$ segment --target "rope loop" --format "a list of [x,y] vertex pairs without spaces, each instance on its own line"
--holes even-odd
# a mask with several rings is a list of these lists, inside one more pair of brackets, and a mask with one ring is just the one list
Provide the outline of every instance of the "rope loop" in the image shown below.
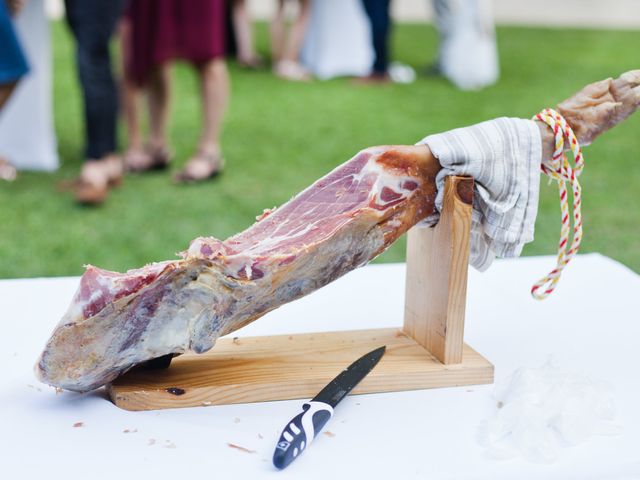
[[[572,129],[563,117],[553,109],[544,109],[534,117],[548,125],[553,130],[555,141],[555,148],[551,159],[544,159],[541,165],[541,171],[558,183],[561,213],[561,227],[557,258],[556,267],[532,286],[531,293],[535,299],[542,300],[546,298],[553,292],[559,281],[563,270],[579,250],[582,237],[581,190],[578,178],[584,168],[584,160],[579,143]],[[573,199],[573,219],[569,216],[569,206],[567,182],[571,188]],[[566,139],[574,158],[574,164],[572,167],[564,151]],[[569,238],[571,230],[573,234],[570,245]],[[573,220],[573,229],[570,228]]]

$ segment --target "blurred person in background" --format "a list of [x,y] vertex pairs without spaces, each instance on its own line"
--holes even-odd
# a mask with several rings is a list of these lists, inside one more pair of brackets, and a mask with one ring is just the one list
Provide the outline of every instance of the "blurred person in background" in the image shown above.
[[116,152],[116,126],[118,107],[118,95],[116,83],[112,74],[109,42],[125,5],[125,0],[64,0],[67,22],[76,41],[76,61],[84,102],[85,138],[85,161],[80,175],[75,184],[75,200],[83,204],[101,204],[106,198],[110,187],[118,185],[122,179],[122,163]]
[[233,36],[235,43],[236,60],[239,66],[250,69],[258,69],[263,67],[264,63],[261,57],[255,52],[252,20],[248,9],[246,0],[230,0],[231,10],[231,24]]
[[[171,91],[170,62],[178,58],[186,60],[193,65],[198,75],[202,100],[202,128],[196,151],[174,178],[177,182],[193,182],[209,179],[221,172],[224,164],[220,144],[221,125],[229,94],[229,78],[224,58],[225,52],[225,0],[131,0],[125,19],[123,34],[123,48],[125,67],[124,93],[123,97],[129,144],[125,158],[126,167],[131,171],[140,172],[167,167],[170,161],[167,132]],[[136,100],[138,90],[147,93],[150,128],[148,142],[144,143],[140,130]]]
[[[14,26],[30,68],[27,76],[21,81],[0,117],[0,156],[7,158],[17,170],[39,170],[52,171],[58,167],[58,158],[53,119],[51,82],[52,78],[49,24],[45,14],[44,0],[26,0],[21,3],[25,5],[14,18]],[[3,53],[6,42],[0,41]]]
[[364,76],[368,74],[374,59],[374,53],[370,38],[371,38],[369,22],[364,10],[361,0],[312,0],[309,23],[305,37],[301,55],[302,63],[316,78],[327,79],[340,76]]
[[[24,5],[24,1],[12,0],[0,0],[0,114],[11,96],[18,82],[28,71],[28,65],[24,54],[15,32],[11,17],[11,15],[15,15]],[[4,158],[0,157],[0,179],[10,181],[16,179],[16,168]]]
[[361,0],[369,20],[371,29],[371,41],[375,54],[374,60],[368,76],[362,77],[358,79],[358,83],[389,83],[390,79],[388,70],[389,66],[389,38],[391,29],[390,6],[390,0]]
[[[298,81],[307,81],[311,79],[310,73],[300,62],[300,54],[309,19],[311,0],[278,0],[276,12],[271,24],[271,43],[273,70],[278,77],[289,80]],[[297,3],[298,11],[287,33],[286,18],[286,7],[287,3]]]
[[429,69],[430,73],[441,74],[459,88],[463,90],[477,90],[493,84],[499,79],[499,65],[493,17],[491,7],[491,0],[432,0],[435,17],[435,22],[439,35],[439,47],[437,57],[433,66]]

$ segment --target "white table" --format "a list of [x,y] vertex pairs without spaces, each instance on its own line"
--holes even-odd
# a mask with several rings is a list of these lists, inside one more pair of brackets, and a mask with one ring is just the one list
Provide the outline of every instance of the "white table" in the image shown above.
[[[530,284],[554,264],[551,256],[497,262],[487,273],[470,272],[466,341],[496,364],[497,379],[520,366],[540,366],[552,353],[563,368],[610,381],[616,389],[617,419],[625,428],[622,436],[596,437],[576,447],[563,449],[559,461],[551,465],[532,464],[520,459],[502,462],[487,458],[475,438],[477,425],[493,411],[492,385],[346,397],[327,428],[335,437],[321,435],[307,452],[284,472],[275,471],[270,461],[280,428],[299,409],[300,401],[291,401],[144,412],[122,411],[109,402],[101,391],[84,395],[60,393],[37,382],[31,369],[46,339],[68,305],[79,279],[63,278],[0,281],[0,304],[2,308],[0,418],[0,478],[170,478],[254,479],[259,478],[381,478],[602,479],[640,478],[640,276],[614,261],[595,254],[578,257],[567,270],[555,295],[543,303],[529,298]],[[369,266],[350,274],[322,290],[267,315],[234,336],[394,326],[402,324],[404,273],[403,264]],[[229,442],[256,451],[248,453],[228,447]]]

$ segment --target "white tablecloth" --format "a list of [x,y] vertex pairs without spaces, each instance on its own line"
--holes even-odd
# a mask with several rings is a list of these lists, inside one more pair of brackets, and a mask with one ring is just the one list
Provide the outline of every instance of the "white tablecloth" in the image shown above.
[[[595,254],[578,257],[567,270],[556,293],[544,303],[530,299],[529,285],[553,265],[552,257],[534,257],[498,262],[486,273],[470,272],[465,340],[494,363],[498,379],[519,366],[540,366],[551,353],[562,367],[613,383],[619,422],[625,428],[620,436],[596,437],[576,447],[563,449],[559,461],[550,465],[533,464],[520,459],[501,462],[488,458],[476,440],[477,425],[495,409],[491,385],[347,397],[338,407],[327,428],[334,436],[320,435],[311,448],[288,469],[278,473],[270,461],[281,426],[296,413],[301,401],[290,401],[143,412],[118,410],[100,391],[84,395],[60,393],[35,381],[31,369],[48,335],[61,316],[77,286],[77,277],[0,281],[0,297],[2,328],[0,355],[0,427],[1,478],[151,478],[155,479],[198,478],[234,479],[277,478],[325,478],[526,479],[639,479],[640,475],[640,276],[614,261]],[[402,324],[404,277],[404,264],[366,266],[308,297],[277,310],[234,335],[252,335],[395,326]],[[252,454],[228,447],[228,442],[256,451]]]

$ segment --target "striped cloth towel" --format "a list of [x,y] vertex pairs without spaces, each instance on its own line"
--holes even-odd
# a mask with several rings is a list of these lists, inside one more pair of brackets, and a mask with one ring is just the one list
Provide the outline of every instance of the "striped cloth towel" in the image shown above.
[[[514,118],[500,118],[468,127],[428,136],[418,143],[427,145],[443,167],[436,178],[437,188],[436,208],[439,212],[442,206],[444,179],[450,175],[469,175],[475,180],[470,251],[470,264],[479,270],[487,270],[495,257],[512,257],[520,255],[524,244],[533,240],[535,221],[538,207],[541,155],[541,139],[539,130],[534,121]],[[424,220],[431,227],[439,220],[439,213]]]

